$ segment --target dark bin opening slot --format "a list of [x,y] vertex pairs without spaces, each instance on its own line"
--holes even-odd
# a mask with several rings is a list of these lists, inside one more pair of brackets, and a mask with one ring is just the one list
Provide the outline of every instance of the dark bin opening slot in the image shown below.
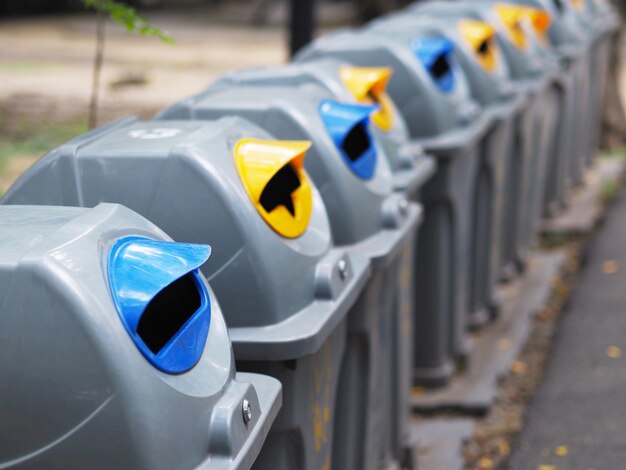
[[287,209],[292,216],[295,216],[295,209],[292,197],[292,193],[301,186],[300,179],[296,171],[291,164],[287,164],[278,171],[267,184],[260,196],[260,203],[267,212],[271,212],[277,207],[282,205]]
[[440,54],[433,64],[431,66],[431,72],[434,78],[438,80],[442,78],[447,75],[450,71],[450,64],[447,57],[447,54]]
[[365,127],[364,123],[359,123],[353,127],[342,142],[342,148],[349,159],[353,162],[359,159],[371,146],[371,142]]
[[485,55],[489,53],[490,43],[489,45],[489,40],[485,40],[479,45],[478,49],[478,53],[482,55]]
[[142,340],[153,353],[157,354],[180,329],[185,323],[201,306],[201,298],[194,277],[194,273],[188,273],[163,289],[151,300],[138,322],[137,333]]
[[367,96],[374,104],[378,104],[380,103],[380,99],[376,93],[373,92],[375,91],[369,90],[367,94]]
[[553,0],[553,3],[556,8],[559,12],[562,12],[563,8],[563,4],[562,0]]

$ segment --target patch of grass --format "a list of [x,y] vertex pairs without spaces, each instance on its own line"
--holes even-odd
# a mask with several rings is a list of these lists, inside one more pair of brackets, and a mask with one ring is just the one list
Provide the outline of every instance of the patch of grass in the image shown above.
[[53,149],[63,143],[87,131],[87,126],[86,121],[80,120],[66,123],[58,123],[36,124],[30,121],[24,121],[19,123],[12,131],[0,124],[0,164],[10,158],[18,157],[21,155],[30,155],[43,154]]
[[18,61],[8,61],[0,63],[0,71],[8,73],[40,73],[52,67],[48,64],[40,62]]
[[622,160],[626,160],[626,147],[625,147],[623,148],[622,148],[610,151],[601,155],[602,158],[617,158]]
[[[69,140],[87,131],[88,127],[85,119],[62,123],[38,122],[27,120],[16,122],[10,121],[6,112],[0,112],[0,179],[5,179],[4,183],[10,182],[16,175],[7,175],[7,165],[9,160],[35,156],[41,156]],[[0,199],[4,190],[0,186]]]
[[541,247],[548,249],[553,249],[561,247],[571,240],[571,236],[569,234],[562,232],[549,232],[541,235]]
[[619,191],[620,187],[619,183],[614,180],[610,179],[602,182],[600,190],[602,199],[604,202],[608,202],[614,199]]

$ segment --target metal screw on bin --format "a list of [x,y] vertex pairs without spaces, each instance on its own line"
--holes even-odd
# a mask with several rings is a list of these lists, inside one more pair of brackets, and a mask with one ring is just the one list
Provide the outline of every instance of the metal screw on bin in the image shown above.
[[499,85],[500,91],[500,96],[503,98],[509,99],[514,95],[516,94],[517,90],[517,89],[513,82],[506,80],[502,80]]
[[401,216],[403,217],[407,216],[409,207],[409,202],[405,199],[401,199],[398,203],[398,209]]
[[341,280],[344,281],[348,276],[348,266],[345,260],[341,259],[338,263],[337,266],[339,275]]
[[242,403],[242,410],[243,420],[245,424],[248,424],[252,419],[253,415],[252,411],[252,407],[250,403],[247,399],[244,399]]

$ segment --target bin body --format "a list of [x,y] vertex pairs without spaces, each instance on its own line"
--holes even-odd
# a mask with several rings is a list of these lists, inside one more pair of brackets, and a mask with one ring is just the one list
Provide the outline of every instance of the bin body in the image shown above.
[[[281,67],[248,69],[229,73],[219,78],[205,94],[209,94],[239,87],[260,87],[272,90],[280,87],[295,90],[300,94],[316,96],[319,101],[325,93],[340,101],[363,103],[369,103],[373,101],[384,109],[387,125],[380,125],[377,119],[372,118],[370,128],[375,141],[379,143],[389,163],[392,175],[393,188],[412,201],[419,202],[421,189],[434,172],[434,161],[417,146],[408,144],[408,135],[404,121],[383,88],[390,73],[387,68],[357,68],[345,63],[330,59],[300,64],[290,64]],[[413,312],[408,313],[413,303],[412,287],[416,247],[407,245],[398,266],[388,270],[400,274],[377,282],[386,282],[386,286],[395,286],[399,276],[402,280],[394,306],[395,337],[392,341],[394,349],[389,370],[394,371],[394,378],[390,380],[396,399],[391,403],[406,404],[411,386],[413,344]],[[201,100],[197,96],[193,105],[188,99],[164,111],[160,117],[188,117],[195,112],[197,117],[203,115]],[[391,430],[408,428],[408,418],[405,405],[396,406],[396,423],[391,426]],[[393,438],[393,442],[402,442],[406,438],[400,430]],[[397,450],[394,454],[402,456],[402,451]],[[415,314],[419,316],[419,308],[415,309]],[[293,95],[297,101],[299,96]]]
[[[407,123],[411,140],[437,159],[437,174],[425,185],[422,196],[425,207],[425,222],[421,231],[418,249],[416,303],[421,312],[416,318],[415,381],[422,385],[441,385],[449,379],[454,361],[463,361],[466,357],[469,345],[467,335],[470,257],[471,203],[475,198],[481,143],[487,132],[489,120],[469,97],[468,86],[460,70],[454,69],[454,86],[445,92],[419,61],[407,42],[374,30],[356,31],[345,30],[318,40],[302,51],[295,59],[300,62],[329,58],[348,61],[358,66],[382,66],[394,68],[394,73],[388,84],[389,94]],[[427,336],[420,336],[420,331],[429,332]]]
[[[505,225],[509,232],[505,237],[503,256],[503,278],[510,278],[512,273],[509,268],[515,264],[522,270],[538,228],[538,223],[541,216],[550,157],[548,153],[550,137],[556,134],[556,119],[555,114],[559,101],[559,92],[552,86],[557,73],[547,68],[547,64],[531,54],[528,38],[521,28],[521,24],[506,23],[496,5],[490,1],[462,1],[453,3],[445,2],[432,2],[413,8],[415,13],[442,17],[454,22],[465,20],[476,20],[488,23],[495,29],[498,44],[506,61],[513,82],[527,97],[528,102],[524,112],[518,118],[518,131],[516,137],[522,150],[523,157],[509,174],[509,188],[518,190],[510,199],[521,209],[521,219],[513,231],[508,220]],[[514,36],[513,31],[521,31],[520,36]]]
[[[337,389],[346,341],[346,318],[367,280],[369,260],[333,247],[329,223],[321,197],[302,166],[308,142],[277,143],[257,126],[236,117],[212,122],[148,122],[124,120],[92,132],[65,145],[43,158],[8,191],[4,203],[60,204],[90,206],[106,200],[123,203],[168,230],[175,239],[191,243],[210,242],[215,253],[202,269],[222,300],[237,363],[249,371],[265,371],[283,383],[284,405],[254,467],[263,469],[280,447],[280,464],[288,468],[319,468],[330,461]],[[298,178],[293,192],[293,179],[285,179],[283,171],[293,171]],[[299,233],[281,233],[301,223]],[[288,214],[289,195],[294,217]],[[272,197],[277,207],[271,208]]]
[[[371,260],[361,255],[361,250],[332,249],[330,227],[320,195],[310,181],[311,217],[303,232],[293,237],[279,236],[280,226],[271,224],[272,210],[264,216],[246,183],[268,177],[264,172],[258,177],[239,168],[238,152],[257,151],[262,146],[262,157],[267,158],[266,140],[269,135],[250,123],[238,118],[227,118],[214,122],[174,121],[124,122],[88,135],[50,155],[23,177],[6,196],[10,202],[23,202],[27,199],[51,199],[41,178],[52,184],[64,171],[59,161],[74,161],[81,167],[78,191],[64,201],[76,204],[78,196],[86,206],[94,199],[115,199],[149,216],[163,226],[168,225],[177,239],[211,239],[214,247],[222,247],[221,257],[205,267],[205,273],[234,314],[227,319],[237,362],[244,366],[274,374],[284,384],[284,396],[295,401],[286,402],[258,460],[258,469],[272,460],[277,448],[282,448],[280,464],[288,468],[318,468],[330,462],[333,445],[333,429],[337,420],[338,382],[345,359],[340,354],[346,343],[346,319],[366,284]],[[326,186],[325,190],[335,194],[347,193],[369,204],[347,214],[345,219],[358,218],[355,224],[346,223],[335,235],[347,236],[354,230],[380,226],[382,218],[389,228],[397,218],[406,222],[401,229],[384,231],[368,240],[378,257],[381,250],[396,251],[410,235],[418,218],[417,208],[409,206],[405,217],[393,211],[401,198],[393,194],[385,210],[368,203],[392,184],[375,178],[372,191],[359,195],[353,180],[337,188]],[[139,192],[128,184],[139,173],[147,183],[144,191]],[[297,220],[302,206],[302,193],[291,193]],[[289,165],[303,164],[301,152],[290,156]],[[394,293],[387,290],[379,295],[394,299]],[[239,144],[253,138],[249,148]],[[278,162],[286,167],[282,150]],[[376,214],[375,222],[365,214]],[[326,367],[329,356],[332,360],[331,368]],[[314,378],[305,383],[300,377]],[[249,167],[264,169],[264,164]]]
[[[487,24],[471,24],[477,33],[484,34],[496,59],[491,70],[482,65],[475,45],[464,36],[460,25],[452,25],[445,19],[401,12],[372,23],[370,28],[405,37],[405,42],[416,36],[448,39],[454,46],[454,60],[466,76],[472,96],[483,108],[483,112],[491,116],[491,124],[483,143],[476,194],[472,209],[474,221],[471,244],[471,251],[469,313],[469,327],[478,327],[497,314],[499,302],[496,286],[499,278],[504,232],[509,226],[520,224],[520,209],[509,201],[512,196],[505,183],[516,156],[522,157],[523,148],[513,146],[520,141],[515,138],[516,129],[514,125],[524,111],[525,97],[523,93],[516,93],[515,88],[510,81],[507,64],[499,57],[497,45]],[[509,214],[514,220],[504,220]]]
[[611,50],[617,44],[616,35],[619,31],[620,17],[618,12],[613,8],[609,2],[602,0],[588,0],[580,4],[572,3],[572,6],[581,25],[581,29],[591,35],[592,41],[590,57],[589,101],[588,122],[588,130],[590,134],[586,155],[590,161],[599,149],[603,111],[610,64]]
[[532,8],[531,15],[541,14],[549,14],[548,30],[543,27],[535,27],[527,21],[523,26],[527,34],[529,51],[535,57],[551,72],[553,101],[558,100],[556,116],[555,132],[549,137],[548,148],[548,160],[547,175],[543,198],[543,215],[553,216],[559,213],[567,206],[569,191],[573,183],[571,175],[574,162],[573,156],[578,151],[576,138],[579,134],[576,127],[579,113],[582,105],[581,90],[581,69],[578,63],[583,51],[576,48],[577,41],[565,41],[569,46],[562,49],[557,48],[555,39],[562,35],[563,25],[553,11],[541,0],[514,0],[510,3]]
[[582,171],[589,160],[588,154],[591,136],[588,126],[588,117],[591,104],[590,88],[592,60],[592,41],[588,31],[580,23],[570,2],[559,2],[558,5],[549,0],[513,0],[513,3],[521,4],[543,9],[551,15],[551,21],[548,36],[551,47],[561,62],[566,74],[570,77],[572,90],[571,103],[571,120],[568,124],[571,143],[569,150],[569,158],[565,169],[566,191],[573,186],[582,183]]
[[[336,144],[343,138],[332,133],[327,125],[327,106],[345,110],[363,108],[329,101],[335,97],[326,88],[312,83],[289,86],[285,78],[277,87],[266,82],[237,78],[244,83],[228,85],[224,79],[197,96],[181,102],[159,114],[158,119],[213,119],[225,115],[239,115],[256,123],[278,137],[290,136],[313,141],[308,170],[320,189],[328,210],[331,227],[336,244],[365,256],[372,262],[372,276],[348,317],[348,341],[339,392],[340,410],[335,420],[332,465],[337,468],[375,468],[400,461],[408,444],[409,387],[396,387],[396,383],[407,383],[407,378],[395,378],[393,374],[410,375],[410,355],[401,352],[411,348],[410,324],[400,331],[397,327],[401,301],[412,305],[412,282],[398,283],[402,269],[401,256],[415,244],[417,223],[421,216],[419,207],[408,203],[404,194],[394,192],[393,176],[381,146],[370,136],[367,146],[360,155],[351,155],[349,159],[357,164],[372,155],[377,154],[374,173],[368,178],[363,178],[353,171],[345,157],[346,147]],[[341,131],[347,137],[359,125],[370,135],[369,115],[372,109]],[[405,358],[395,371],[394,358]],[[412,257],[405,276],[412,276]],[[366,391],[354,395],[353,390]]]
[[[209,247],[174,244],[162,231],[139,215],[119,205],[101,204],[92,209],[31,206],[0,206],[0,295],[3,299],[0,311],[2,366],[0,389],[3,424],[0,434],[0,461],[7,468],[27,466],[41,468],[72,468],[78,462],[88,467],[159,469],[175,468],[250,469],[280,408],[280,384],[270,377],[235,372],[232,350],[221,309],[206,281],[196,270],[208,257]],[[117,288],[122,284],[134,293],[151,299],[148,304],[135,303],[142,308],[137,329],[126,330],[124,303],[118,305]],[[146,327],[163,312],[159,299],[182,293],[190,298],[168,308],[167,315],[190,319],[179,329],[165,330],[165,322]],[[134,249],[135,261],[125,258],[112,266],[107,262],[118,243],[126,240],[125,249]],[[156,358],[142,348],[147,344],[153,345],[150,334],[169,340]],[[183,365],[179,339],[195,351],[190,363],[174,373],[171,368]],[[245,401],[250,407],[250,420],[243,420]],[[195,285],[181,284],[181,279],[194,280]],[[196,304],[190,302],[195,294],[203,299]]]

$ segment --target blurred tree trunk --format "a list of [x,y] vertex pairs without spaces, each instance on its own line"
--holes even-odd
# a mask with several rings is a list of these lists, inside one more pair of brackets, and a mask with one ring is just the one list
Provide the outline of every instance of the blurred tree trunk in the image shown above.
[[290,7],[289,31],[290,53],[292,57],[303,47],[312,41],[317,24],[316,17],[317,0],[290,0]]
[[367,22],[393,10],[397,9],[410,3],[414,3],[416,0],[357,0],[359,11],[359,15],[362,21]]
[[100,83],[101,73],[103,60],[105,37],[105,17],[103,12],[99,10],[96,13],[96,49],[94,57],[91,96],[89,108],[89,128],[92,129],[97,126],[98,118],[98,107]]

